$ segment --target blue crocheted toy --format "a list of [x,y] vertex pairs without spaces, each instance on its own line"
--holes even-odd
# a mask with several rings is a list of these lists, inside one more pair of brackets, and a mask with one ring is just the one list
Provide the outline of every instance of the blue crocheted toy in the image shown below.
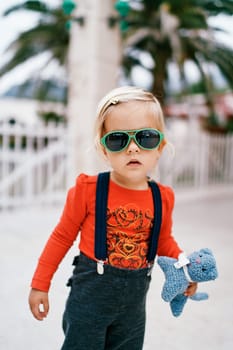
[[[173,258],[161,256],[157,261],[164,273],[165,277],[165,281],[162,292],[162,296],[163,300],[170,303],[170,307],[173,315],[177,317],[182,313],[184,306],[188,299],[183,293],[187,288],[190,282],[203,282],[217,279],[218,274],[215,259],[210,249],[206,248],[191,254],[186,258],[179,260]],[[189,298],[193,300],[203,300],[208,299],[208,294],[199,292],[190,297]]]

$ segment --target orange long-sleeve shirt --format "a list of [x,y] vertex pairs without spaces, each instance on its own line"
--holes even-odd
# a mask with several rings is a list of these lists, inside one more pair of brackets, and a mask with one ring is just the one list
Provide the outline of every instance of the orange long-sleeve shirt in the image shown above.
[[[132,269],[145,267],[150,233],[154,214],[153,199],[150,187],[146,190],[135,190],[123,188],[110,180],[109,189],[107,215],[107,234],[108,256],[108,263],[119,268],[127,268]],[[77,237],[79,233],[81,234],[79,246],[80,251],[95,261],[94,246],[95,202],[97,176],[89,176],[82,173],[77,179],[75,186],[69,190],[63,212],[59,222],[52,233],[39,259],[38,265],[32,280],[31,286],[39,290],[48,291],[53,276],[63,258]],[[162,222],[158,245],[158,249],[157,254],[177,258],[181,250],[171,234],[172,226],[172,212],[174,204],[174,195],[172,190],[168,187],[159,184],[162,200]]]

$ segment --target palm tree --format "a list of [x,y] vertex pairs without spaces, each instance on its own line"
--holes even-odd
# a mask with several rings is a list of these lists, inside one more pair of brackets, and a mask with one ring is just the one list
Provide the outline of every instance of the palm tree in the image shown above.
[[[97,103],[105,93],[117,85],[117,69],[120,61],[119,54],[120,42],[118,27],[111,28],[108,24],[109,16],[114,15],[114,6],[115,0],[102,0],[98,5],[95,1],[91,7],[86,0],[74,0],[78,5],[72,15],[73,20],[70,32],[65,29],[69,15],[65,15],[61,8],[49,8],[45,2],[33,0],[24,2],[7,10],[5,15],[21,9],[31,10],[42,15],[41,19],[35,27],[21,34],[10,46],[14,53],[13,57],[0,69],[0,77],[30,58],[45,52],[50,53],[50,59],[56,59],[61,65],[65,65],[66,71],[69,78],[67,111],[69,148],[69,174],[71,179],[79,172],[96,167],[93,155],[90,151],[93,141],[92,136],[93,120]],[[112,46],[111,50],[106,49],[110,42]],[[84,18],[83,22],[78,19]]]
[[[132,8],[127,18],[129,25],[123,33],[123,39],[125,48],[122,63],[123,68],[128,76],[135,65],[144,65],[138,53],[143,52],[149,53],[155,64],[149,70],[153,77],[152,92],[159,97],[163,104],[166,95],[165,84],[169,76],[169,63],[174,62],[178,65],[183,86],[187,85],[187,80],[184,71],[185,62],[191,61],[196,65],[202,76],[206,87],[207,103],[211,105],[211,97],[209,91],[209,80],[205,68],[206,64],[214,62],[228,82],[232,88],[233,84],[232,72],[233,68],[233,50],[214,40],[214,33],[220,29],[208,26],[208,17],[217,15],[221,13],[229,15],[233,13],[233,0],[219,0],[219,2],[194,0],[183,0],[181,5],[179,0],[156,1],[152,0],[129,0],[129,4],[132,4]],[[55,8],[50,8],[46,2],[33,0],[35,1],[27,1],[9,8],[3,15],[7,16],[16,11],[25,9],[40,14],[40,21],[31,29],[21,33],[15,41],[10,44],[8,51],[12,51],[12,56],[0,69],[0,77],[6,74],[26,61],[45,52],[49,52],[48,61],[55,60],[62,66],[66,67],[69,42],[69,32],[64,29],[67,21],[67,17],[60,6]],[[47,95],[45,84],[38,84],[38,89],[35,97],[40,98]]]
[[[67,17],[62,10],[61,6],[52,8],[45,2],[41,1],[26,1],[8,8],[3,15],[7,16],[17,11],[24,10],[30,11],[39,14],[40,18],[34,27],[21,33],[9,46],[6,51],[7,52],[12,53],[8,61],[0,67],[0,78],[30,59],[46,53],[48,58],[41,70],[45,69],[51,61],[56,61],[61,68],[67,65],[67,54],[69,43],[69,33],[65,28]],[[44,96],[48,95],[51,85],[46,82],[43,84],[38,82],[34,97],[40,99],[44,99]]]
[[185,75],[184,68],[185,62],[192,61],[198,69],[205,82],[208,104],[212,104],[208,86],[209,78],[205,70],[206,64],[214,63],[219,69],[231,87],[233,87],[233,50],[221,43],[215,40],[214,33],[221,29],[209,27],[208,21],[208,17],[223,14],[231,15],[233,12],[233,0],[212,1],[186,0],[181,2],[178,0],[157,1],[149,0],[139,0],[137,1],[131,1],[132,7],[136,3],[142,6],[132,9],[127,19],[129,27],[127,31],[123,32],[123,37],[125,45],[125,51],[123,59],[123,66],[128,77],[134,65],[139,65],[143,66],[143,62],[140,58],[140,53],[145,52],[149,53],[154,62],[153,66],[148,69],[151,73],[153,77],[153,84],[151,88],[152,92],[159,97],[163,104],[166,93],[165,90],[165,83],[169,76],[168,70],[170,62],[175,62],[179,68],[181,80],[185,85],[187,80]]
[[[135,65],[145,66],[140,57],[141,52],[149,53],[154,63],[152,67],[148,68],[153,78],[153,83],[151,87],[152,92],[159,97],[163,104],[166,93],[166,83],[169,78],[169,67],[171,62],[176,62],[180,72],[180,80],[183,86],[183,93],[187,85],[187,78],[185,74],[185,62],[192,61],[198,69],[204,82],[207,104],[213,109],[211,92],[212,86],[206,68],[211,62],[217,66],[231,88],[233,84],[232,72],[233,68],[233,50],[214,39],[214,33],[220,29],[210,27],[208,23],[208,17],[220,14],[233,14],[233,0],[220,0],[216,2],[208,0],[203,1],[197,0],[183,0],[181,5],[179,0],[156,1],[152,0],[129,0],[128,3],[133,5],[124,25],[128,22],[129,26],[122,26],[123,31],[124,52],[122,62],[123,69],[128,77]],[[12,56],[0,69],[0,77],[31,58],[45,52],[49,52],[48,61],[55,60],[62,66],[66,67],[69,42],[69,32],[64,29],[68,18],[60,7],[50,8],[44,1],[26,1],[18,5],[11,7],[5,12],[5,16],[22,9],[35,12],[41,15],[40,21],[31,29],[21,33],[15,41],[9,46],[8,51],[12,51]],[[34,96],[39,99],[49,95],[48,84],[39,83]],[[112,1],[112,5],[116,3],[123,3],[123,1]]]

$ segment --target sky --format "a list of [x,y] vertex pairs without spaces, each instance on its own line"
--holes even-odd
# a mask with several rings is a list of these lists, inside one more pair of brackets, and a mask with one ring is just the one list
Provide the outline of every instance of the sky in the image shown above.
[[[10,15],[6,17],[2,17],[3,11],[13,5],[20,3],[22,1],[16,0],[0,0],[0,30],[1,34],[0,47],[0,66],[8,56],[4,52],[4,51],[10,43],[20,32],[25,30],[31,27],[36,22],[38,18],[35,14],[22,11]],[[40,57],[37,63],[34,59],[33,64],[22,65],[20,69],[17,69],[0,79],[0,94],[14,84],[20,83],[25,79],[25,75],[29,75],[35,70],[35,66],[40,65],[47,57]],[[231,34],[218,33],[218,39],[233,47],[233,16],[229,17],[223,16],[218,16],[217,18],[213,18],[209,19],[210,24],[216,25],[224,29]],[[62,0],[47,0],[47,3],[53,5],[62,4]],[[194,77],[190,76],[191,80],[195,80],[196,74],[196,70],[189,70],[190,73],[191,71]]]
[[[10,7],[20,3],[24,1],[17,0],[0,0],[0,24],[1,32],[0,49],[0,53],[19,32],[25,30],[34,24],[38,17],[34,14],[27,11],[21,11],[11,15],[4,17],[2,17],[3,12]],[[51,6],[58,4],[62,4],[62,0],[46,0],[47,4],[51,4]]]
[[[0,30],[1,34],[0,47],[0,66],[4,60],[6,56],[4,52],[8,46],[17,36],[21,32],[28,29],[34,25],[38,19],[38,16],[31,12],[29,13],[26,11],[18,11],[18,12],[5,17],[2,16],[3,12],[7,9],[13,5],[23,2],[18,0],[0,0]],[[0,94],[14,84],[20,83],[24,80],[25,74],[29,74],[35,70],[35,65],[37,65],[37,62],[33,63],[32,65],[28,64],[22,66],[21,69],[14,70],[13,72],[8,74],[7,76],[0,79]],[[62,0],[47,0],[46,2],[51,5],[62,4]]]

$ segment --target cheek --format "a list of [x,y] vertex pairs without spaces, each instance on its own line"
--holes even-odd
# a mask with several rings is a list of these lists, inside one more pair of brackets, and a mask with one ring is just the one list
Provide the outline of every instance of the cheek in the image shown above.
[[104,158],[105,162],[108,158],[106,150],[103,146],[100,151],[100,154],[103,160]]
[[119,158],[117,153],[112,153],[105,150],[104,155],[105,153],[105,157],[108,162],[112,164],[114,164],[118,162],[118,158]]
[[154,152],[153,150],[151,154],[149,153],[147,153],[147,163],[150,168],[154,168],[157,164],[159,160],[161,154],[156,149]]
[[157,149],[153,151],[151,152],[153,152],[149,157],[153,162],[157,162],[159,159],[161,155],[161,154]]

